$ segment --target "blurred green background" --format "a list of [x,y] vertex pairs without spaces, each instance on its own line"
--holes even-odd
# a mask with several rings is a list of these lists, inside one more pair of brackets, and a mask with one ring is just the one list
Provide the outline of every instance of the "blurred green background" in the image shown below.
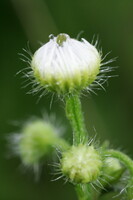
[[[39,46],[39,42],[47,42],[49,34],[53,33],[55,35],[61,32],[67,33],[72,37],[76,37],[79,32],[83,30],[82,36],[91,42],[94,34],[99,35],[99,40],[105,54],[111,50],[110,58],[118,56],[117,61],[111,65],[120,67],[113,73],[120,75],[116,78],[110,79],[108,84],[105,85],[106,91],[97,91],[97,95],[86,95],[86,97],[82,97],[83,107],[88,128],[92,135],[97,133],[98,137],[102,141],[106,139],[110,140],[111,146],[122,150],[127,153],[133,158],[133,147],[132,143],[133,139],[133,0],[41,0],[0,0],[0,23],[1,29],[0,33],[1,49],[0,56],[1,60],[0,67],[0,89],[1,93],[0,102],[0,200],[32,200],[55,199],[74,200],[76,197],[72,186],[68,184],[63,184],[63,181],[51,182],[50,170],[46,167],[43,171],[40,181],[36,183],[32,174],[27,173],[23,173],[19,166],[20,164],[19,159],[15,158],[9,159],[9,152],[5,138],[8,133],[16,132],[18,128],[13,126],[14,122],[22,121],[33,115],[41,116],[44,111],[50,113],[55,112],[58,117],[62,119],[62,123],[69,125],[65,117],[63,105],[59,100],[54,101],[50,110],[50,102],[51,96],[45,96],[37,104],[38,96],[26,95],[30,88],[21,89],[23,80],[20,75],[15,76],[15,73],[27,66],[19,58],[18,53],[23,53],[22,48],[26,48],[28,40],[33,53]],[[70,135],[65,137],[70,140]]]

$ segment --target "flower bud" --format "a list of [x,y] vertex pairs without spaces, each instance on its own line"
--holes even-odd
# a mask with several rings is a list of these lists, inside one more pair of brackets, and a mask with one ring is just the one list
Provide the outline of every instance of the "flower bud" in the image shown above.
[[68,92],[70,93],[74,91],[79,91],[88,87],[96,78],[99,72],[101,60],[101,57],[96,48],[84,39],[80,41],[69,37],[67,34],[60,34],[56,37],[52,37],[49,41],[36,51],[32,59],[31,64],[34,76],[37,81],[41,86],[49,91],[53,91],[59,93],[64,93]]
[[72,146],[69,150],[64,153],[63,153],[61,161],[61,170],[64,175],[72,182],[79,183],[86,183],[91,182],[97,179],[100,174],[102,165],[102,160],[100,155],[97,150],[95,150],[93,146],[88,146],[80,144],[81,145],[76,146]]
[[16,154],[18,154],[19,155],[21,159],[23,164],[26,166],[33,166],[34,164],[38,164],[42,159],[43,158],[48,156],[53,152],[54,148],[54,146],[58,146],[62,148],[66,148],[67,144],[63,139],[58,136],[59,133],[58,133],[56,128],[54,127],[48,122],[42,121],[44,120],[36,119],[38,120],[31,121],[23,126],[22,131],[21,129],[21,134],[14,135],[13,139],[15,140],[13,141],[16,148]]
[[103,182],[104,186],[106,183],[113,183],[117,181],[121,176],[125,169],[124,168],[121,164],[118,159],[109,157],[110,158],[106,158],[104,162],[103,173],[103,177],[105,181]]

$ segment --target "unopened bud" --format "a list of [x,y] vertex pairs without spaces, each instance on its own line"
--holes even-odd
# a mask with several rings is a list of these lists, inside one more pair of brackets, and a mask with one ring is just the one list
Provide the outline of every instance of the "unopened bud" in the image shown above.
[[96,149],[95,150],[93,146],[88,146],[80,144],[81,145],[76,146],[72,146],[69,150],[64,153],[63,153],[61,161],[61,170],[64,175],[72,182],[79,183],[88,183],[93,181],[97,179],[100,174],[102,165],[102,160],[100,155]]
[[124,168],[121,164],[118,159],[109,157],[110,158],[106,158],[104,162],[103,173],[103,177],[105,181],[103,182],[104,186],[106,183],[112,183],[118,181],[125,169]]
[[49,41],[36,51],[32,59],[31,65],[35,78],[40,85],[45,89],[59,93],[64,93],[68,92],[70,93],[74,91],[79,91],[88,87],[96,78],[99,73],[100,65],[101,61],[101,57],[96,48],[84,39],[80,41],[69,37],[69,35],[65,34],[60,34],[56,37],[52,37]]
[[[12,145],[15,150],[15,154],[19,155],[20,159],[21,157],[22,163],[26,166],[32,166],[39,163],[42,159],[50,155],[53,151],[55,146],[61,148],[61,149],[65,148],[65,150],[68,146],[67,142],[66,142],[61,138],[59,137],[59,133],[57,128],[54,127],[51,123],[47,122],[44,121],[40,119],[36,119],[36,120],[31,121],[24,125],[22,129],[20,134],[16,134],[12,136],[13,143]],[[14,143],[14,147],[13,145]]]

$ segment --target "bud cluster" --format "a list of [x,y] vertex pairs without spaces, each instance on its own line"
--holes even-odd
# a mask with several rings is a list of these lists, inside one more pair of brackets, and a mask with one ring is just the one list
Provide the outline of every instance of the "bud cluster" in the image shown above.
[[[82,38],[81,41],[69,37],[69,35],[61,33],[55,37],[50,35],[50,40],[36,51],[29,62],[31,71],[27,74],[34,79],[34,85],[38,85],[34,92],[37,92],[41,90],[54,92],[58,94],[58,96],[63,95],[66,106],[66,114],[71,124],[73,132],[73,145],[71,146],[63,139],[59,137],[59,130],[50,123],[41,119],[38,119],[30,121],[24,125],[20,133],[13,136],[13,145],[15,152],[20,158],[24,165],[30,167],[38,168],[38,165],[43,159],[52,154],[55,148],[63,150],[61,152],[60,162],[53,165],[59,167],[55,174],[62,174],[58,179],[64,177],[75,185],[79,199],[96,199],[100,198],[100,193],[103,198],[110,199],[112,195],[112,192],[107,195],[102,193],[102,190],[107,187],[107,183],[114,183],[118,181],[122,175],[125,169],[123,165],[128,168],[132,177],[128,184],[129,186],[128,193],[129,199],[133,199],[133,161],[127,156],[119,151],[109,150],[107,144],[105,144],[100,148],[96,148],[92,142],[88,142],[88,134],[84,123],[84,119],[80,99],[81,90],[91,90],[90,86],[97,84],[102,87],[102,84],[106,79],[103,73],[111,71],[110,67],[101,67],[112,62],[113,60],[103,63],[102,62],[106,55],[102,60],[101,55],[96,48],[96,46],[94,46]],[[92,184],[95,184],[99,191],[99,195],[95,195],[93,189],[89,186],[95,186]]]

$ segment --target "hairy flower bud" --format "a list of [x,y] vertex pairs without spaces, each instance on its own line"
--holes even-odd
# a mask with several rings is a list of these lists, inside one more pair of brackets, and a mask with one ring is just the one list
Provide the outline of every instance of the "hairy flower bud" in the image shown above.
[[72,182],[79,183],[86,183],[91,182],[97,179],[100,174],[101,169],[102,165],[102,160],[100,155],[97,150],[95,150],[93,146],[88,146],[80,144],[81,145],[76,146],[72,146],[69,150],[64,153],[63,153],[61,161],[61,170],[64,175]]
[[103,184],[106,185],[106,183],[112,183],[118,180],[121,176],[125,169],[124,168],[121,164],[119,160],[115,158],[113,158],[109,157],[105,159],[104,164],[103,173],[103,177],[105,181],[104,180]]
[[23,127],[20,134],[14,134],[12,138],[14,145],[15,153],[20,156],[21,159],[23,164],[26,166],[32,166],[39,163],[40,160],[41,162],[41,159],[50,155],[53,151],[55,146],[59,146],[61,148],[66,148],[67,146],[67,144],[63,139],[59,137],[58,129],[57,129],[52,125],[48,122],[46,122],[40,119],[36,119],[36,120],[31,121],[23,126]]
[[66,34],[60,34],[56,37],[52,37],[49,42],[45,44],[35,52],[31,62],[31,66],[33,70],[34,76],[40,85],[50,91],[54,91],[58,93],[64,93],[68,92],[70,93],[76,90],[80,91],[80,90],[84,89],[93,82],[96,78],[99,72],[101,60],[101,57],[96,48],[84,39],[80,41],[71,38]]

